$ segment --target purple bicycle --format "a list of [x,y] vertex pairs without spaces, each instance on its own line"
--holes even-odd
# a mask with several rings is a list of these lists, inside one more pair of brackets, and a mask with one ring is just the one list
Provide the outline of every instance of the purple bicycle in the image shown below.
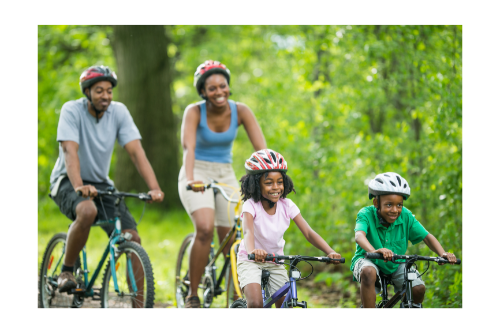
[[[307,308],[307,302],[303,301],[299,303],[297,295],[297,289],[296,282],[305,279],[310,276],[312,272],[306,277],[302,278],[300,272],[296,266],[299,262],[304,261],[308,263],[312,267],[309,261],[330,262],[338,261],[345,264],[345,258],[336,259],[332,259],[328,257],[317,257],[294,255],[296,256],[282,255],[272,255],[268,254],[266,257],[266,261],[273,261],[282,264],[287,264],[283,262],[278,262],[281,260],[289,260],[289,280],[277,291],[272,295],[270,295],[268,287],[270,272],[266,270],[262,270],[261,283],[263,302],[263,308],[269,308],[286,294],[286,297],[281,307],[282,308],[292,308],[294,307]],[[247,308],[247,301],[244,299],[238,299],[231,304],[230,308]],[[248,254],[248,260],[255,260],[255,254]]]

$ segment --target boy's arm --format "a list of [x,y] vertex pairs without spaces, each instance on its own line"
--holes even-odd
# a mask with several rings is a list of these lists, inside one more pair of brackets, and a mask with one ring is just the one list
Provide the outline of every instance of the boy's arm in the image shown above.
[[255,249],[254,234],[254,219],[252,215],[247,212],[243,213],[244,218],[243,229],[245,246],[247,253],[251,254],[251,253],[255,254],[255,262],[264,262],[267,255],[266,251],[262,249]]
[[[299,228],[300,230],[307,240],[309,242],[314,246],[325,253],[329,257],[333,259],[340,259],[341,255],[335,252],[320,235],[316,233],[299,213],[293,220]],[[337,261],[332,264],[341,264]]]
[[439,256],[445,258],[452,264],[456,263],[456,258],[454,254],[452,253],[445,252],[443,248],[439,242],[433,235],[429,233],[423,240],[426,245],[434,252]]
[[387,261],[392,259],[393,253],[391,250],[384,248],[378,249],[376,250],[371,244],[366,237],[366,233],[362,230],[358,230],[355,234],[355,240],[358,245],[364,250],[369,253],[379,253],[383,255],[384,257],[384,262],[388,262]]

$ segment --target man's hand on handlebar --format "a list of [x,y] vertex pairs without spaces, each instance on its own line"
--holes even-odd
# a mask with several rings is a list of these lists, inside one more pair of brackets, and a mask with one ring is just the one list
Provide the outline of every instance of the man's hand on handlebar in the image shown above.
[[[451,265],[453,265],[458,261],[453,253],[446,252],[442,254],[441,257],[447,259]],[[439,265],[444,265],[444,263],[439,263]]]
[[81,192],[81,196],[85,198],[88,197],[94,198],[95,197],[98,195],[97,189],[92,185],[83,185],[76,188],[75,187],[75,192]]
[[162,202],[164,198],[164,193],[159,189],[155,190],[152,190],[147,193],[151,196],[152,200],[148,200],[147,202],[149,203],[154,202]]
[[385,248],[381,248],[376,250],[375,249],[374,253],[378,253],[382,254],[384,258],[384,262],[392,261],[391,260],[394,254],[391,250]]
[[197,180],[189,180],[191,181],[187,181],[187,185],[191,186],[192,190],[195,192],[200,192],[204,193],[205,189],[205,187],[203,186],[195,185],[198,184],[202,185],[205,184],[201,181]]
[[255,249],[249,254],[255,254],[255,262],[265,262],[265,259],[267,255],[267,253],[265,250],[261,249]]
[[[329,258],[334,259],[341,259],[341,255],[338,253],[331,253],[327,255]],[[340,261],[332,261],[334,262],[329,262],[326,264],[332,264],[337,265],[341,263]]]

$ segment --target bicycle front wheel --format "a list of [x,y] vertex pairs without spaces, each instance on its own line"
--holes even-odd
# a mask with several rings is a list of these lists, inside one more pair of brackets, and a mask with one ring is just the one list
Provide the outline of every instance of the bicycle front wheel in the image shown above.
[[189,290],[189,259],[190,249],[192,242],[194,238],[194,234],[190,233],[184,239],[180,248],[178,256],[176,265],[175,278],[175,289],[177,308],[185,308],[185,299],[188,294]]
[[154,281],[153,272],[149,257],[140,244],[130,241],[126,241],[119,245],[117,251],[118,255],[115,259],[115,268],[117,280],[117,286],[114,286],[112,274],[112,268],[109,260],[105,271],[102,285],[101,296],[101,307],[106,308],[152,308],[154,305]]

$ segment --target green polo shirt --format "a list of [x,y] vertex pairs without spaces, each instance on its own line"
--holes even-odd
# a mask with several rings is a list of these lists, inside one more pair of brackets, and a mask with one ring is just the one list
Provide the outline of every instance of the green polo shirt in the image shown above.
[[[376,213],[376,208],[372,205],[361,209],[358,213],[356,221],[355,232],[360,230],[364,231],[369,242],[375,249],[386,248],[391,250],[398,255],[405,255],[408,245],[408,240],[414,244],[421,242],[429,233],[415,218],[409,210],[403,207],[401,214],[395,222],[391,224],[386,228],[380,223]],[[394,273],[399,265],[391,262],[384,263],[382,259],[370,259],[376,264],[383,273],[388,274]],[[352,260],[350,270],[353,271],[355,265],[358,260],[364,257],[366,251],[356,244],[356,251]]]

